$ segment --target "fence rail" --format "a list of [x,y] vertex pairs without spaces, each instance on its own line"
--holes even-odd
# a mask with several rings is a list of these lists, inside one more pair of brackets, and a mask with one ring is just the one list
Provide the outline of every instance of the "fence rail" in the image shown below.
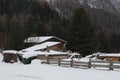
[[90,68],[94,67],[94,68],[98,67],[103,68],[108,68],[109,70],[120,69],[120,62],[104,61],[91,61],[91,59],[87,62],[78,61],[74,61],[72,58],[71,61],[67,61],[59,59],[57,60],[45,59],[47,60],[43,60],[42,63],[45,64],[55,64],[59,66],[63,66],[76,67],[81,67]]

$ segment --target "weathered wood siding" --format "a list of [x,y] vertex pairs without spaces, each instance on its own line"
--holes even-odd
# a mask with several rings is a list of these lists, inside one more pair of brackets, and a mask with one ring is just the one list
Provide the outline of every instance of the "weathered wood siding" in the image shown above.
[[105,58],[107,61],[120,61],[120,58],[114,57],[109,57]]
[[38,59],[42,59],[43,60],[48,58],[51,59],[66,59],[67,57],[67,55],[51,55],[47,56],[43,55],[38,55],[37,57]]
[[49,45],[46,50],[48,51],[51,50],[60,51],[64,51],[64,44],[62,43],[52,46],[49,47]]
[[119,57],[115,56],[99,56],[98,58],[103,60],[104,59],[107,61],[114,61],[117,62],[115,61],[120,61],[120,57],[118,56]]

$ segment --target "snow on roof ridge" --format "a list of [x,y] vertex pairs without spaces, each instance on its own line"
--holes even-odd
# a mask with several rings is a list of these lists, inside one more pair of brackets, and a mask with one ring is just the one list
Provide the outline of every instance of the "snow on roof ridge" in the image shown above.
[[45,37],[55,37],[53,36],[37,36],[33,37],[34,36],[28,38],[35,38],[38,37],[36,38]]
[[55,36],[38,36],[36,37],[30,37],[24,40],[24,42],[40,42],[40,43],[49,39]]
[[62,41],[66,43],[66,41],[62,39],[55,36],[38,36],[36,37],[30,37],[24,40],[24,42],[36,42],[40,43],[52,38],[55,38]]
[[112,56],[116,57],[120,57],[120,53],[112,53],[108,54],[102,54],[98,56],[111,56],[112,58]]
[[52,37],[56,37],[54,38],[58,39],[66,43],[66,41],[62,39],[55,36]]
[[6,53],[17,54],[18,51],[14,50],[5,50],[4,49],[3,54]]

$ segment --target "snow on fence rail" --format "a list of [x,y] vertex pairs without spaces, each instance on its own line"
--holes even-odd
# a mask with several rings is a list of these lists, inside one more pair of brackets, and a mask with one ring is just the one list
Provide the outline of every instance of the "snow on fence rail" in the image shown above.
[[91,61],[91,59],[87,62],[77,61],[73,61],[73,59],[72,59],[69,61],[59,59],[57,60],[45,59],[47,60],[43,60],[42,63],[43,64],[54,64],[59,66],[70,67],[76,67],[74,68],[78,67],[77,68],[81,67],[84,68],[82,67],[87,68],[93,68],[91,67],[96,68],[97,67],[102,68],[106,68],[110,70],[119,69],[120,69],[120,62],[104,61]]

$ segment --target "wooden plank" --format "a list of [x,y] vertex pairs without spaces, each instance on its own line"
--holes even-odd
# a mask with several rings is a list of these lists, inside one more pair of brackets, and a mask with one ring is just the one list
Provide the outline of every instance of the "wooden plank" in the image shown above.
[[58,59],[58,66],[62,65],[59,63],[61,63],[61,59]]
[[120,62],[113,62],[113,64],[119,64],[120,66]]
[[61,62],[70,62],[72,61],[67,61],[61,60]]
[[73,61],[73,63],[78,64],[88,64],[88,62],[81,62]]
[[70,66],[73,67],[73,59],[71,59]]
[[50,64],[58,64],[58,62],[50,62]]
[[90,66],[95,67],[102,67],[109,68],[109,65],[104,65],[94,64],[93,66],[93,64]]
[[44,61],[44,63],[42,60],[41,64],[46,64],[48,63]]
[[61,62],[61,64],[70,64],[70,62]]
[[73,65],[88,65],[88,63],[73,63]]
[[[49,61],[57,61],[57,59],[49,59],[48,57]],[[45,60],[47,60],[46,58]]]
[[88,67],[88,64],[73,64],[73,66],[81,66]]
[[57,62],[58,64],[58,61],[50,61],[50,63],[53,62]]
[[70,65],[62,64],[60,65],[63,67],[72,67]]
[[61,63],[61,65],[69,65],[70,67],[70,63]]
[[91,61],[91,63],[110,63],[107,61]]
[[72,61],[65,61],[61,60],[61,62],[66,63],[70,63]]
[[109,70],[113,70],[113,62],[111,60],[109,63]]
[[120,69],[120,65],[113,65],[112,67],[115,69]]

